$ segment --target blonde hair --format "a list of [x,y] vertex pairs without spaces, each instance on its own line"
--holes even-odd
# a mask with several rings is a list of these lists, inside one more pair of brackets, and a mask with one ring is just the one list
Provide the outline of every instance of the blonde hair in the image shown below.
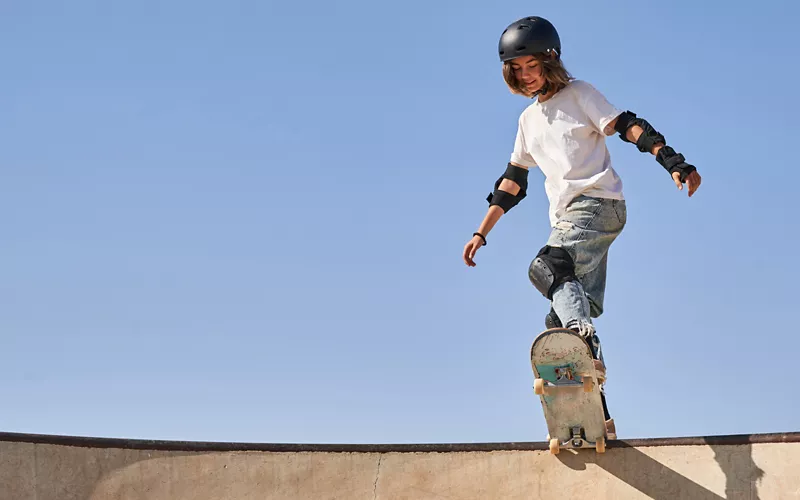
[[[568,85],[574,78],[565,67],[561,58],[553,59],[549,55],[542,53],[538,53],[532,55],[540,64],[542,68],[542,73],[545,80],[548,94],[553,94],[559,91]],[[510,61],[506,61],[503,65],[503,77],[511,92],[515,94],[522,95],[526,97],[533,97],[533,93],[520,83],[516,77]]]

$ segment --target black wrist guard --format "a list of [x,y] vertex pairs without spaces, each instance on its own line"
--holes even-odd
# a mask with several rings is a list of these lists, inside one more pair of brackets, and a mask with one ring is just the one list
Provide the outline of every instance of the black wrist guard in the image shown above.
[[[499,205],[505,213],[518,204],[526,195],[528,185],[527,180],[528,174],[528,170],[509,163],[505,172],[495,183],[494,190],[487,198],[490,205]],[[514,182],[520,186],[520,190],[517,195],[513,195],[505,191],[500,190],[499,187],[503,179],[508,179]]]
[[685,159],[683,155],[674,151],[674,149],[668,146],[661,147],[656,155],[656,159],[671,175],[675,172],[680,172],[680,181],[684,182],[687,176],[697,170],[694,166],[685,162]]
[[666,145],[666,141],[663,135],[654,129],[645,119],[637,117],[636,114],[629,111],[624,111],[617,119],[615,125],[615,129],[620,135],[620,139],[626,142],[632,143],[626,136],[628,128],[634,125],[640,126],[644,131],[635,143],[640,152],[651,153],[654,146],[659,143]]

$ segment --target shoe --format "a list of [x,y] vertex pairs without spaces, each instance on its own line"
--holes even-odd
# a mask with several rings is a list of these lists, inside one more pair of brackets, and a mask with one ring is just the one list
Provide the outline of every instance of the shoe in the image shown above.
[[595,334],[596,331],[594,326],[590,322],[574,320],[569,323],[566,328],[571,330],[583,338],[589,343],[593,350],[593,355],[596,348],[591,341],[595,339],[596,335]]
[[546,329],[561,328],[563,326],[559,318],[551,306],[550,312],[545,316],[545,325]]

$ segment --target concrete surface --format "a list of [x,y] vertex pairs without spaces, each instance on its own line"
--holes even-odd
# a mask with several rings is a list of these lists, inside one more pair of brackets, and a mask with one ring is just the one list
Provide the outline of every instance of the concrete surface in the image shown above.
[[422,445],[316,445],[176,442],[52,436],[0,433],[0,500],[122,500],[405,499],[642,499],[800,499],[800,433],[619,441],[610,442],[606,454],[598,455],[592,449],[550,455],[545,443],[432,444]]

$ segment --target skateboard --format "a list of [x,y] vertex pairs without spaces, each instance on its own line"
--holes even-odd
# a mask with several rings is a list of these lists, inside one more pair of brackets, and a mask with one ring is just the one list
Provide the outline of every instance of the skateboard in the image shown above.
[[572,330],[561,328],[547,329],[536,337],[531,348],[531,364],[535,376],[533,392],[540,397],[548,430],[549,449],[552,454],[557,454],[561,448],[595,448],[598,453],[604,453],[607,436],[598,375],[589,346],[586,340]]

